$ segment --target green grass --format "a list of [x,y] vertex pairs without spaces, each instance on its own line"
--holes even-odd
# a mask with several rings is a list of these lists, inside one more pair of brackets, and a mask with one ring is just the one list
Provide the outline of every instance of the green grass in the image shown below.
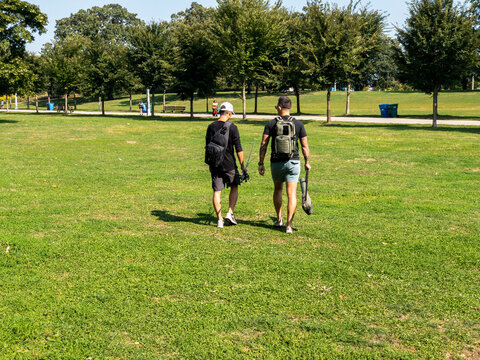
[[[203,162],[204,133],[209,121],[161,120],[148,121],[134,117],[94,117],[1,114],[0,181],[0,359],[271,359],[289,358],[320,359],[474,359],[480,358],[480,220],[478,143],[480,134],[479,128],[384,126],[306,124],[312,151],[310,186],[315,214],[309,217],[300,210],[294,220],[295,234],[288,236],[272,228],[271,178],[258,176],[251,165],[251,181],[241,187],[236,214],[240,225],[217,230],[213,222],[209,173]],[[246,152],[262,132],[264,122],[237,122]],[[255,150],[251,164],[258,162]]]
[[[423,93],[415,92],[360,92],[352,92],[351,99],[351,116],[380,116],[378,105],[384,103],[399,103],[399,116],[406,118],[432,118],[432,97]],[[480,119],[480,92],[444,92],[439,95],[439,111],[440,119]],[[302,114],[315,115],[326,115],[326,92],[308,92],[300,97]],[[274,114],[278,94],[261,93],[258,102],[258,112],[264,114]],[[346,92],[332,92],[332,112],[334,116],[344,116],[345,110]],[[241,93],[228,93],[222,92],[217,95],[218,102],[231,101],[237,113],[242,113]],[[129,112],[129,98],[122,98],[106,102],[106,111],[115,112]],[[99,111],[98,101],[90,102],[80,98],[78,109],[88,111]],[[185,105],[189,111],[190,106],[188,101],[181,101],[175,94],[168,94],[166,100],[168,105]],[[207,110],[206,99],[197,99],[194,103],[194,112],[204,114]],[[142,101],[146,102],[146,97],[141,95],[134,95],[133,100],[134,104],[132,112],[137,112],[138,102]],[[254,113],[254,94],[248,96],[247,103],[247,113]],[[155,96],[156,110],[161,112],[162,106],[162,94]],[[293,102],[293,110],[296,111],[296,96],[290,95]],[[208,112],[210,112],[212,99],[209,99]],[[45,102],[41,102],[41,107],[46,108]],[[21,104],[20,108],[26,108],[26,104]]]

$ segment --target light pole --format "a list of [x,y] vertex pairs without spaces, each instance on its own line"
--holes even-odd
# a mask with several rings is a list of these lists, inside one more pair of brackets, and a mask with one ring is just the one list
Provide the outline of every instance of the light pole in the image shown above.
[[147,117],[151,115],[150,108],[150,90],[149,88],[145,89],[147,90]]

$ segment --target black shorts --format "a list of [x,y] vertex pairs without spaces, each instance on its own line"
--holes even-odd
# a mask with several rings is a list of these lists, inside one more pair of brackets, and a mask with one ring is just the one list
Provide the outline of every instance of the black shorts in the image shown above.
[[214,191],[221,191],[225,189],[225,186],[229,187],[236,186],[240,185],[240,176],[237,168],[236,169],[226,172],[211,169],[212,183],[212,187]]

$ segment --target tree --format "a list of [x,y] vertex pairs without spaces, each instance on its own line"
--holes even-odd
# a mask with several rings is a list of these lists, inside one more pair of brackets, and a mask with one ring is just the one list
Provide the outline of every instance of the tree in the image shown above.
[[473,14],[475,18],[475,23],[476,27],[479,27],[480,25],[480,0],[470,0],[471,4],[471,9]]
[[127,86],[128,72],[127,48],[124,46],[119,46],[110,42],[105,41],[100,37],[89,42],[85,52],[86,69],[82,83],[83,90],[86,94],[97,97],[101,97],[102,115],[105,115],[105,108],[104,103],[106,98],[110,100],[113,99],[115,94],[122,93]]
[[[147,25],[140,25],[132,31],[130,38],[130,48],[128,53],[130,66],[136,74],[144,86],[151,89],[154,96],[156,91],[165,90],[171,81],[171,66],[170,62],[173,57],[172,50],[172,41],[169,28],[168,23],[164,22],[158,23],[153,22]],[[152,107],[152,116],[154,113],[154,107]]]
[[381,52],[386,42],[386,36],[384,35],[385,23],[385,15],[376,10],[370,10],[367,5],[357,10],[356,5],[351,2],[346,9],[346,16],[351,17],[352,21],[350,22],[351,28],[347,29],[355,39],[352,44],[354,48],[349,56],[347,57],[346,76],[345,80],[347,84],[346,115],[350,115],[350,104],[351,84],[369,70],[369,66],[371,59],[375,59]]
[[[35,79],[35,75],[23,59],[17,57],[8,62],[0,62],[0,89],[2,89],[3,95],[9,95],[15,92],[25,93],[33,87],[33,83]],[[8,108],[8,101],[7,103],[7,110]]]
[[219,68],[219,64],[215,57],[215,49],[210,40],[213,20],[213,10],[204,7],[194,2],[189,9],[173,16],[171,25],[175,41],[175,67],[174,72],[175,82],[174,86],[181,99],[190,99],[190,114],[193,119],[193,103],[195,91],[202,97],[207,97],[215,94],[216,84],[216,79]]
[[281,7],[281,2],[276,2],[272,7],[267,0],[218,0],[217,21],[214,31],[217,38],[221,40],[217,47],[222,55],[219,59],[225,60],[224,70],[226,78],[242,87],[243,119],[246,119],[246,86],[262,76],[266,76],[273,67],[272,60],[276,57],[275,53],[282,49],[282,42],[287,28],[286,24],[287,18],[282,16]]
[[50,89],[58,94],[63,94],[65,97],[65,112],[67,112],[68,104],[68,97],[70,93],[75,91],[80,87],[85,67],[84,62],[83,51],[88,44],[88,40],[78,35],[73,35],[63,39],[58,39],[51,43],[44,46],[42,50],[42,63],[46,76],[49,81]]
[[35,76],[24,60],[25,56],[25,45],[34,39],[33,33],[44,34],[47,21],[47,16],[41,12],[37,6],[18,0],[4,0],[0,2],[0,88],[4,95],[8,95],[16,91],[23,91],[31,87]]
[[395,39],[385,38],[380,51],[375,55],[377,56],[370,57],[363,67],[359,75],[354,81],[355,86],[360,88],[366,86],[370,86],[378,90],[393,89],[396,85],[396,81],[398,78],[398,67],[395,61],[395,55],[399,46],[398,42]]
[[101,39],[108,42],[113,40],[121,44],[126,44],[128,40],[131,30],[144,23],[135,14],[128,12],[128,10],[117,4],[110,4],[102,7],[95,6],[87,10],[81,10],[67,18],[61,19],[56,22],[55,38],[60,39],[66,39],[75,35],[85,37],[93,41],[95,39]]
[[397,38],[401,45],[398,58],[401,77],[415,88],[433,95],[433,127],[437,127],[438,107],[438,95],[442,88],[450,86],[459,80],[466,69],[472,68],[477,60],[478,37],[474,30],[474,23],[473,18],[460,8],[454,5],[452,0],[414,0],[410,5],[410,16],[407,20],[404,29],[397,29],[398,33]]
[[305,64],[301,59],[299,55],[301,48],[300,44],[305,40],[298,37],[302,34],[301,29],[302,25],[300,15],[297,13],[293,13],[289,15],[289,19],[287,25],[287,32],[284,43],[283,52],[279,53],[279,57],[275,62],[274,67],[276,75],[274,79],[274,87],[281,91],[285,91],[286,89],[293,88],[296,97],[297,109],[297,113],[301,114],[300,97],[300,89],[308,83],[308,79],[305,75],[306,68]]
[[47,16],[41,12],[38,6],[27,3],[29,2],[18,0],[2,0],[0,3],[0,42],[5,52],[7,46],[8,48],[8,54],[10,58],[23,57],[25,53],[25,44],[34,41],[34,33],[42,34],[46,32],[45,27],[47,23]]
[[355,31],[355,20],[352,14],[352,3],[345,8],[324,4],[319,0],[314,0],[305,7],[302,16],[302,39],[306,39],[301,45],[301,51],[300,55],[305,64],[307,69],[305,73],[309,78],[312,84],[320,87],[327,86],[327,123],[331,124],[331,89],[337,81],[348,79],[348,74],[352,72],[359,60],[362,48],[360,44],[362,39],[358,31]]
[[29,100],[30,96],[35,96],[36,110],[38,113],[38,94],[42,93],[45,89],[44,79],[42,71],[42,67],[40,65],[40,56],[32,53],[27,53],[24,59],[24,61],[28,69],[31,73],[28,79],[19,90],[20,94],[27,96],[27,109],[31,105]]

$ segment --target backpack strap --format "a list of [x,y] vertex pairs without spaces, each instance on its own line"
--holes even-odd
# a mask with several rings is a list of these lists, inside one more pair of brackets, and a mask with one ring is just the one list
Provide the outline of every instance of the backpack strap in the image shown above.
[[[216,131],[212,137],[212,139],[216,137],[219,134],[225,129],[228,130],[225,132],[225,136],[227,134],[229,135],[229,131],[230,127],[232,124],[230,121],[226,121],[222,127],[220,129]],[[227,142],[228,144],[228,138],[230,138],[226,136]]]

